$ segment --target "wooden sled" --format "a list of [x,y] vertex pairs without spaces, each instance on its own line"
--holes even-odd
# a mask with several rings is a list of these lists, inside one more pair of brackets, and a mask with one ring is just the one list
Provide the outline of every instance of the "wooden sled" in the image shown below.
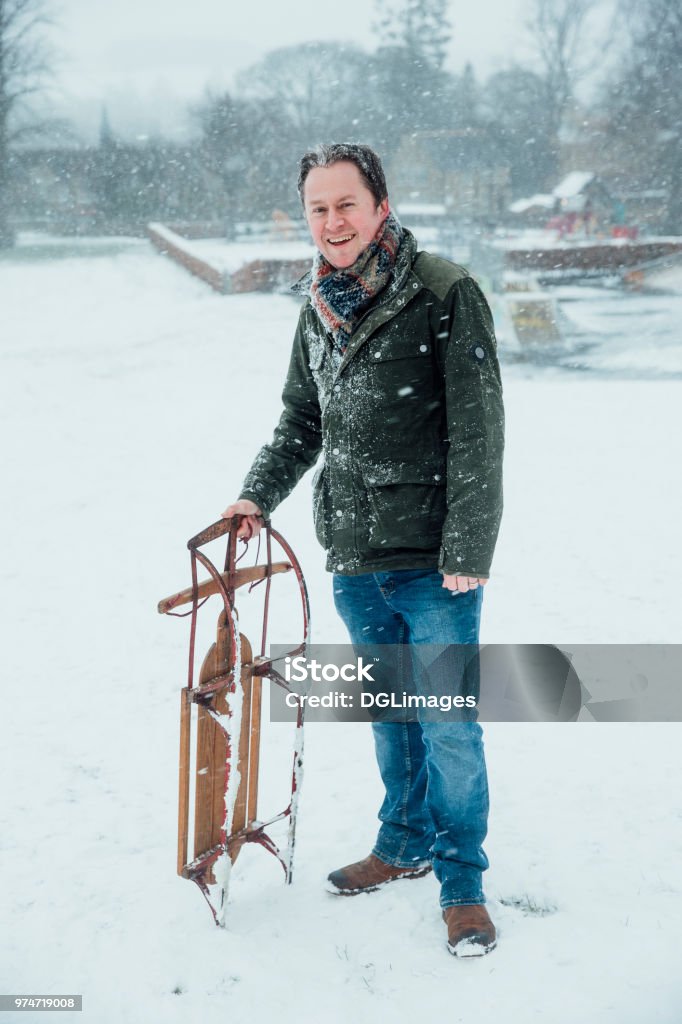
[[[297,578],[302,605],[303,641],[290,654],[303,652],[307,640],[309,617],[308,597],[300,565],[285,539],[266,522],[264,529],[267,557],[265,564],[236,568],[237,529],[242,517],[237,516],[230,520],[221,520],[187,541],[191,556],[192,586],[158,602],[159,613],[177,615],[176,608],[191,603],[191,622],[188,685],[181,690],[177,874],[195,882],[205,896],[217,925],[224,926],[231,867],[245,842],[259,843],[281,862],[287,883],[291,883],[298,797],[300,793],[303,744],[303,707],[298,708],[289,806],[265,822],[258,821],[258,787],[262,689],[264,677],[288,688],[265,654],[270,587],[274,576],[293,571]],[[265,589],[261,654],[254,659],[250,642],[239,630],[234,596],[238,588],[261,581]],[[197,609],[213,594],[221,595],[223,606],[217,619],[216,638],[203,660],[196,686],[194,680]],[[227,534],[227,548],[224,571],[220,572],[200,548]],[[280,850],[265,831],[272,823],[288,818],[287,848]],[[195,769],[191,771],[192,705],[197,705],[195,736]],[[194,800],[192,859],[188,860],[192,780]],[[273,562],[271,554],[272,539],[280,546],[288,560]],[[197,561],[207,569],[210,578],[198,583]]]

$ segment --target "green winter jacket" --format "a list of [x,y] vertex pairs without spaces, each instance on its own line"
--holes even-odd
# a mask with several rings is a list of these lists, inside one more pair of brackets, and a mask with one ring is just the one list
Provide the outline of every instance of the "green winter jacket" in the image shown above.
[[461,266],[417,250],[413,237],[406,231],[412,254],[398,291],[388,301],[379,296],[357,325],[342,358],[308,300],[302,306],[282,398],[284,409],[271,442],[260,449],[239,495],[258,503],[267,519],[322,453],[324,458],[314,478],[314,516],[317,538],[327,551],[327,570],[343,575],[437,566],[443,573],[488,577],[502,511],[503,404],[493,324],[489,307],[478,285]]

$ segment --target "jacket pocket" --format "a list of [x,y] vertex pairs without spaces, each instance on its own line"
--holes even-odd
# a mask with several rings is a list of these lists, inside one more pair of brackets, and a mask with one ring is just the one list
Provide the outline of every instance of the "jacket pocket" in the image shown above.
[[372,382],[382,393],[383,400],[389,404],[395,402],[404,405],[406,399],[428,399],[433,377],[432,347],[430,339],[408,333],[381,332],[368,340],[365,360]]
[[324,463],[315,472],[312,483],[313,491],[313,517],[316,536],[319,542],[325,549],[328,547],[325,512],[324,489]]
[[369,520],[368,524],[369,546],[374,549],[403,548],[429,550],[440,547],[443,524],[447,513],[444,463],[427,460],[422,463],[406,463],[380,464],[363,473],[369,504]]
[[399,331],[385,331],[376,335],[367,342],[370,353],[370,362],[375,364],[405,359],[413,359],[429,366],[432,347],[430,338]]

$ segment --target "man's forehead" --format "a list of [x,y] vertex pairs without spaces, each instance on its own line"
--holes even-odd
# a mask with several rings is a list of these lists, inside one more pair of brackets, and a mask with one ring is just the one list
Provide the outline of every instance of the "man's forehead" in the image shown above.
[[344,161],[325,167],[314,167],[309,173],[305,183],[305,197],[308,202],[318,202],[331,197],[338,201],[349,198],[354,198],[366,188],[357,168],[352,162]]
[[348,199],[353,199],[357,197],[356,193],[351,192],[339,196],[335,195],[333,192],[327,192],[323,195],[315,196],[317,195],[306,196],[308,202],[315,204],[325,201],[330,197],[334,198],[338,203]]

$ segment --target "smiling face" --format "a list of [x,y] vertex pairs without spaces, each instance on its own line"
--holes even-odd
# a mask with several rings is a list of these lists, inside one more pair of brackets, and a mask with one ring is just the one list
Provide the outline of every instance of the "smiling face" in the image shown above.
[[350,267],[372,241],[390,211],[387,197],[377,206],[374,196],[363,180],[357,166],[352,162],[344,160],[325,167],[313,167],[306,178],[304,188],[304,205],[306,218],[315,244],[331,265],[338,269]]

